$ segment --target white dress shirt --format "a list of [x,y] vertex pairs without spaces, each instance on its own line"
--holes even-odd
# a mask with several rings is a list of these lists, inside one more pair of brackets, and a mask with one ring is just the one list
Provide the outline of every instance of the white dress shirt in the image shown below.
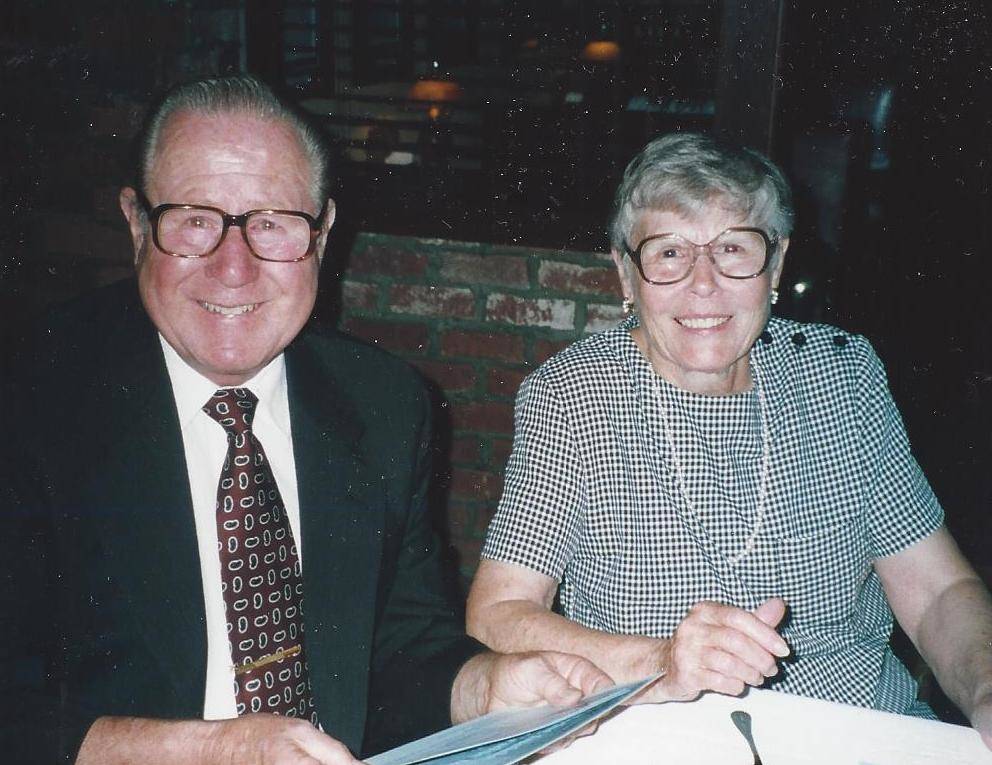
[[[227,448],[227,437],[222,427],[201,409],[219,387],[189,366],[160,334],[160,337],[180,422],[194,513],[205,605],[208,654],[203,716],[206,720],[236,718],[233,663],[227,635],[225,609],[222,593],[215,506],[219,479]],[[290,422],[284,357],[281,353],[252,378],[239,387],[249,388],[259,398],[252,429],[264,449],[285,506],[302,565],[299,503]]]

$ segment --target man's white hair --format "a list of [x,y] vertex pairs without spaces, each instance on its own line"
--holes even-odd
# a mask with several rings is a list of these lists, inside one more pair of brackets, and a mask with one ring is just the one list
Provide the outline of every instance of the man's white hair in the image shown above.
[[318,208],[322,208],[329,194],[329,152],[324,134],[316,127],[295,107],[282,99],[268,86],[251,75],[237,75],[227,77],[202,79],[179,85],[170,90],[154,108],[147,118],[138,146],[137,185],[144,192],[158,151],[162,131],[171,117],[182,112],[212,115],[244,113],[259,118],[283,122],[295,132],[311,167],[311,194]]

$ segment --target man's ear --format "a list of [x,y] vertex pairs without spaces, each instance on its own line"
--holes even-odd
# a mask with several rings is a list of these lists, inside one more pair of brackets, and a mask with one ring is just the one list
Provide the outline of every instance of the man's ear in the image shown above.
[[775,256],[775,262],[771,274],[771,287],[777,290],[784,265],[785,256],[789,246],[790,240],[787,238],[781,240],[778,244],[777,252]]
[[325,210],[320,232],[315,246],[318,261],[322,261],[327,238],[336,216],[336,206],[333,199],[328,198],[326,203]]
[[148,233],[147,216],[143,206],[139,200],[137,191],[131,187],[122,187],[119,196],[119,204],[128,225],[134,249],[136,266],[145,250]]

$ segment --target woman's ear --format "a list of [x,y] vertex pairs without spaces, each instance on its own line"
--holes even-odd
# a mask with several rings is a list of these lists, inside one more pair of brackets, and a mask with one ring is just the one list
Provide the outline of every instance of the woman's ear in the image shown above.
[[614,248],[611,251],[611,256],[616,267],[621,290],[621,294],[624,299],[635,301],[636,294],[631,273],[630,263],[628,259]]

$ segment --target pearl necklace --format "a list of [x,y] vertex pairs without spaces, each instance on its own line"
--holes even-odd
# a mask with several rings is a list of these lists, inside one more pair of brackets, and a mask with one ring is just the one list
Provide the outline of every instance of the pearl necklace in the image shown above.
[[[758,367],[751,363],[754,381],[754,389],[758,398],[762,440],[762,460],[760,470],[760,478],[755,521],[751,532],[740,551],[732,556],[728,556],[728,560],[731,565],[736,565],[754,549],[757,537],[765,520],[770,468],[770,434],[768,424],[767,406],[763,389],[760,383]],[[685,505],[692,515],[702,524],[702,521],[689,496],[686,486],[685,476],[667,414],[667,405],[662,394],[660,377],[655,375],[656,388],[659,399],[663,428],[670,452],[677,483]]]

